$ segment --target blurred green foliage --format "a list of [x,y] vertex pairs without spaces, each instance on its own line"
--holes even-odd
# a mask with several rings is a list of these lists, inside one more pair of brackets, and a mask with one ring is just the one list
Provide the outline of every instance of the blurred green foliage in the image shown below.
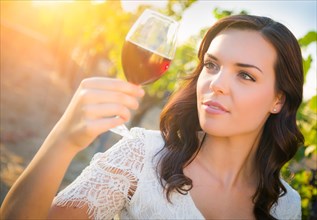
[[[297,116],[298,125],[305,138],[305,142],[303,146],[300,147],[294,159],[285,166],[284,173],[286,169],[294,169],[295,173],[291,182],[291,185],[300,193],[302,201],[302,209],[303,219],[317,218],[317,172],[316,162],[317,154],[317,97],[316,95],[307,100],[305,100],[300,107]],[[317,35],[316,31],[311,31],[298,40],[303,52],[309,45],[317,42]],[[312,56],[310,53],[307,57],[303,57],[304,70],[305,82],[308,71],[311,69]]]

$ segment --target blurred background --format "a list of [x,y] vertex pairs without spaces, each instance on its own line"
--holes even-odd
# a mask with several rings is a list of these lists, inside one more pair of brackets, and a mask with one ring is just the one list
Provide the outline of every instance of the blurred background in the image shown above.
[[[35,1],[1,0],[1,79],[0,136],[1,190],[0,205],[11,186],[28,164],[51,129],[61,116],[81,80],[86,77],[97,76],[116,77],[124,79],[121,63],[121,50],[126,34],[133,23],[145,8],[151,8],[172,17],[181,22],[178,45],[176,56],[165,76],[153,84],[145,87],[147,92],[138,111],[134,112],[133,119],[129,122],[128,127],[140,126],[149,129],[158,129],[159,114],[168,97],[178,85],[179,78],[189,73],[194,69],[197,62],[196,56],[199,43],[207,28],[219,18],[233,14],[255,14],[270,17],[285,24],[297,37],[302,49],[306,82],[304,93],[305,99],[298,113],[298,123],[306,139],[305,144],[299,150],[295,158],[283,167],[282,174],[301,195],[302,201],[303,219],[317,219],[317,199],[316,177],[317,137],[316,57],[317,25],[316,1],[211,1],[187,0],[179,1],[163,0],[159,1],[97,0],[77,1],[73,0],[55,1],[49,0]],[[76,156],[63,181],[61,189],[70,183],[89,162],[94,153],[110,148],[121,137],[108,132],[99,137],[89,148]]]

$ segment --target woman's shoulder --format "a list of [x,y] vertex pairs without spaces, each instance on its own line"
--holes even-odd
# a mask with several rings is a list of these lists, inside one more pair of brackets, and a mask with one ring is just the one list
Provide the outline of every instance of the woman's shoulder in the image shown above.
[[150,157],[154,154],[155,154],[160,150],[161,150],[165,143],[160,130],[151,130],[143,128],[135,127],[130,130],[130,132],[132,136],[132,140],[137,141],[135,142],[140,142],[140,146],[142,147],[145,154],[144,156],[146,157]]
[[286,190],[286,193],[279,198],[277,203],[272,209],[272,214],[279,219],[301,219],[301,198],[298,192],[291,187],[285,180],[281,179],[281,181],[284,186]]

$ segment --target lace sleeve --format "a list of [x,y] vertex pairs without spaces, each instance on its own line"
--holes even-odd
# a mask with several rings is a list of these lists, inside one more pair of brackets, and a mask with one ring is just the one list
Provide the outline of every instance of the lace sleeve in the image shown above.
[[129,203],[136,189],[139,176],[143,167],[144,153],[144,132],[140,129],[132,129],[131,132],[134,138],[124,138],[111,148],[104,153],[97,153],[93,158],[89,166],[84,169],[80,176],[73,182],[56,196],[52,204],[60,206],[82,207],[87,204],[88,210],[88,214],[90,218],[99,219],[111,219],[124,208],[125,204]]

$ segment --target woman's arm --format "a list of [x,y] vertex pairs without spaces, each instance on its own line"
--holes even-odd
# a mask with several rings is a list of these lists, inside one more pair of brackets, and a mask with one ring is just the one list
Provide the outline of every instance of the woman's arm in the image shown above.
[[48,137],[34,158],[26,169],[11,188],[1,207],[1,217],[4,219],[44,219],[47,215],[54,197],[58,189],[66,171],[72,159],[76,155],[76,151],[66,150],[68,146],[65,146],[65,143],[54,143],[53,137]]
[[[130,116],[130,110],[138,108],[138,97],[143,96],[144,92],[140,87],[131,84],[120,80],[104,78],[91,78],[83,81],[79,87],[62,117],[48,136],[30,164],[12,187],[6,197],[1,208],[1,219],[43,219],[47,218],[53,199],[57,192],[60,184],[70,163],[76,154],[87,146],[100,134],[129,120]],[[61,210],[54,208],[50,213],[51,217],[59,215]],[[81,215],[82,209],[76,213]],[[86,215],[81,217],[87,218]]]

